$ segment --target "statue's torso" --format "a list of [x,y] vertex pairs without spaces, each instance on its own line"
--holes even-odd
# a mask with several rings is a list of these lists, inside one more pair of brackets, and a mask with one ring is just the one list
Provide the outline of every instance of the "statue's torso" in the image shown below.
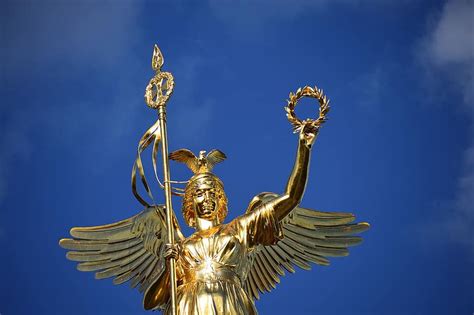
[[255,314],[256,312],[252,302],[242,288],[242,281],[246,278],[249,266],[248,247],[236,221],[204,231],[199,231],[179,243],[180,253],[177,263],[178,279],[181,279],[177,292],[177,299],[178,309],[181,314]]

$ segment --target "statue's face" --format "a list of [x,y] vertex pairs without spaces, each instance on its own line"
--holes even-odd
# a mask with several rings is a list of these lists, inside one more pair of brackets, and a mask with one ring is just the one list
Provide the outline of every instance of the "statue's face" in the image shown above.
[[217,213],[218,209],[216,191],[215,187],[210,183],[200,183],[196,189],[193,198],[193,203],[196,214],[199,218],[211,221],[217,217]]

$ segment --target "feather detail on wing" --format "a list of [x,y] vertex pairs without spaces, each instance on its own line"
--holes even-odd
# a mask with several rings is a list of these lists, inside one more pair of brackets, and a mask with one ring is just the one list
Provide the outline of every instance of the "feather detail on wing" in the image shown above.
[[[101,279],[114,277],[113,283],[117,285],[129,281],[132,288],[139,285],[139,291],[143,292],[164,270],[164,260],[160,255],[163,245],[166,240],[167,231],[164,206],[160,205],[155,207],[151,206],[134,216],[125,220],[106,225],[90,227],[73,227],[70,232],[72,239],[61,239],[59,243],[61,247],[70,250],[66,255],[68,259],[79,262],[77,269],[81,271],[95,271],[95,279]],[[182,235],[175,221],[176,239],[181,239]]]
[[[316,211],[299,207],[295,207],[281,222],[284,237],[275,245],[268,246],[258,245],[252,253],[253,261],[244,284],[244,288],[249,296],[259,300],[259,293],[270,292],[280,281],[280,277],[285,275],[284,269],[291,273],[295,272],[294,265],[306,270],[312,269],[310,263],[326,266],[330,264],[328,257],[339,257],[349,255],[348,247],[360,244],[363,238],[353,235],[369,229],[369,224],[364,222],[351,224],[356,218],[352,213],[329,212]],[[247,213],[279,196],[273,193],[261,193],[254,198],[247,209]]]
[[215,165],[223,161],[227,158],[225,154],[222,151],[215,149],[211,150],[207,155],[206,157],[207,159],[207,166],[210,172],[212,170]]
[[194,173],[197,173],[199,169],[199,165],[197,157],[190,150],[186,149],[180,149],[169,154],[169,158],[172,160],[183,163]]

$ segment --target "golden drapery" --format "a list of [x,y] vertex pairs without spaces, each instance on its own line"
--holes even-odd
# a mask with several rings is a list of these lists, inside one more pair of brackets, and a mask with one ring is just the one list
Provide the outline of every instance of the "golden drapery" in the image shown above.
[[[281,225],[275,217],[271,207],[264,205],[252,212],[241,216],[226,224],[222,224],[208,230],[196,232],[189,237],[178,243],[179,249],[179,256],[177,260],[178,285],[177,292],[177,310],[179,314],[257,314],[253,301],[242,288],[252,263],[250,254],[256,245],[273,245],[282,237]],[[145,301],[154,301],[154,307],[166,307],[165,314],[169,314],[169,308],[165,306],[168,301],[168,295],[164,293],[168,280],[168,276],[166,272],[145,292]]]

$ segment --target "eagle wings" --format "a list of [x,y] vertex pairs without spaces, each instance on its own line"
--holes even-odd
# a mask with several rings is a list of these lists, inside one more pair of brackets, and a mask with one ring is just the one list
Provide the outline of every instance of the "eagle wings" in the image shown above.
[[[87,227],[76,227],[71,229],[70,233],[73,238],[61,239],[59,243],[61,247],[70,250],[66,255],[68,259],[79,262],[77,269],[81,271],[95,271],[95,279],[101,279],[114,277],[113,284],[121,284],[129,281],[132,288],[139,286],[139,291],[143,292],[161,275],[165,268],[165,263],[161,255],[162,248],[166,240],[167,231],[164,205],[148,207],[138,214],[125,220],[106,225]],[[175,221],[175,239],[184,239]]]
[[[281,222],[284,237],[275,245],[266,246],[260,245],[252,252],[252,263],[246,279],[243,279],[243,286],[249,297],[256,299],[260,298],[259,294],[272,291],[280,281],[280,277],[285,275],[284,269],[291,273],[295,272],[295,265],[305,270],[311,270],[311,263],[327,266],[330,264],[328,257],[348,256],[348,247],[362,243],[362,238],[354,235],[369,229],[369,224],[364,222],[352,224],[356,217],[350,213],[330,212],[322,212],[299,207],[295,207]],[[260,206],[280,196],[273,193],[262,193],[253,198],[246,212],[252,212]]]
[[213,168],[216,164],[221,162],[226,159],[226,155],[222,151],[215,149],[211,151],[205,156],[206,151],[200,151],[199,157],[196,157],[193,152],[187,149],[180,149],[169,154],[169,159],[179,162],[184,163],[194,174],[207,172],[211,172]]
[[[70,232],[72,239],[68,238],[60,240],[60,246],[71,251],[65,256],[71,260],[79,262],[77,269],[81,271],[95,271],[95,279],[114,278],[113,283],[117,285],[129,281],[132,288],[138,287],[142,293],[160,277],[165,270],[165,261],[161,255],[167,232],[164,205],[147,207],[139,214],[125,220],[102,226],[72,228]],[[324,212],[295,207],[281,222],[284,237],[275,245],[267,246],[259,245],[251,254],[252,263],[246,279],[242,279],[242,284],[249,297],[259,299],[261,293],[270,292],[280,281],[280,277],[285,275],[285,270],[291,273],[295,273],[295,265],[306,270],[312,269],[310,263],[326,266],[330,264],[328,257],[348,256],[348,247],[360,244],[363,238],[353,235],[369,229],[368,223],[352,223],[355,218],[352,213]],[[279,195],[272,193],[262,193],[253,198],[246,212],[251,212]],[[184,238],[175,220],[175,238],[180,241]]]

